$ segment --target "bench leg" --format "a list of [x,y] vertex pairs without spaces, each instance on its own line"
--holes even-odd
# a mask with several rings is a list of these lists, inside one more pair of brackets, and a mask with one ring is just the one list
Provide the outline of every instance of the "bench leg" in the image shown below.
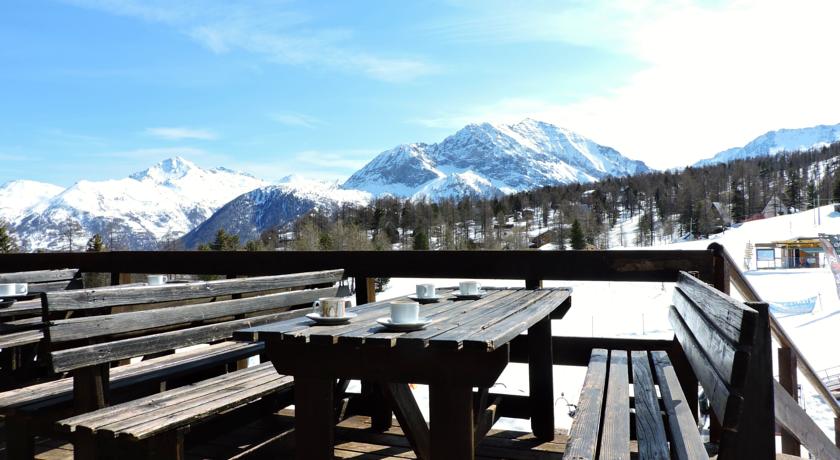
[[98,458],[97,452],[96,441],[93,433],[86,430],[78,429],[73,436],[73,444],[74,454],[73,458],[76,460],[93,460]]
[[475,451],[472,391],[471,386],[458,383],[454,383],[433,383],[429,386],[430,398],[429,404],[430,414],[430,424],[431,458],[435,460],[473,460]]
[[30,459],[34,458],[34,442],[33,435],[28,422],[24,417],[12,416],[8,416],[5,421],[5,429],[7,458],[12,459]]
[[544,441],[551,441],[554,437],[554,411],[553,388],[553,361],[551,331],[551,319],[547,317],[538,322],[528,329],[529,375],[529,397],[532,431],[537,438]]
[[184,451],[184,434],[182,430],[172,430],[153,437],[147,441],[148,451],[147,458],[150,460],[182,460],[185,458]]
[[302,460],[332,460],[334,449],[334,419],[331,415],[334,410],[334,400],[335,380],[327,378],[319,378],[295,376],[294,381],[295,413],[295,448],[296,458]]

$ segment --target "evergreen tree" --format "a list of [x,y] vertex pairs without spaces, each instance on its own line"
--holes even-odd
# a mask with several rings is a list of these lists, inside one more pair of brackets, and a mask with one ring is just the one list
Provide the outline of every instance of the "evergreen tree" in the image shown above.
[[799,174],[796,170],[792,170],[788,175],[785,190],[785,205],[789,208],[799,209],[801,206],[801,182]]
[[19,249],[16,241],[14,237],[10,232],[6,223],[1,221],[0,222],[0,253],[16,253]]
[[731,185],[731,216],[734,222],[741,222],[747,217],[746,201],[743,189],[737,181],[733,181]]
[[210,250],[217,251],[235,251],[240,249],[240,240],[238,235],[230,234],[223,229],[219,229],[216,234],[214,241],[209,243],[200,244],[197,249],[200,251]]
[[840,176],[838,176],[835,180],[832,193],[833,202],[838,203],[840,203]]
[[585,249],[586,245],[584,234],[580,223],[578,219],[574,219],[571,229],[571,243],[572,249],[578,250]]
[[413,242],[412,249],[417,250],[430,250],[429,243],[429,239],[427,234],[422,230],[415,230]]
[[107,250],[104,243],[102,237],[98,234],[96,234],[88,240],[86,248],[86,252],[103,252]]
[[262,241],[260,239],[256,239],[254,240],[250,240],[245,244],[244,249],[247,251],[255,252],[264,250],[264,246]]

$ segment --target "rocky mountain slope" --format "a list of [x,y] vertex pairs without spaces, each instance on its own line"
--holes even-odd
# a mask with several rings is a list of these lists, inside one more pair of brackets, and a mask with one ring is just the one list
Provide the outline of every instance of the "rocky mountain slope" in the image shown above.
[[101,181],[80,181],[47,200],[31,206],[11,222],[13,230],[25,249],[67,250],[71,243],[76,251],[95,233],[102,235],[108,247],[124,249],[154,249],[160,240],[175,239],[202,223],[215,211],[236,196],[268,184],[252,176],[223,168],[203,169],[183,158],[175,157],[163,161],[145,170],[122,179]]
[[826,125],[797,129],[782,129],[768,132],[756,138],[742,147],[731,148],[718,153],[712,157],[696,162],[693,166],[697,167],[733,161],[741,159],[772,155],[781,151],[800,151],[823,147],[840,140],[840,124]]
[[471,124],[436,144],[421,143],[401,145],[380,154],[343,184],[343,188],[364,190],[378,196],[386,194],[432,200],[471,194],[485,196],[510,193],[548,185],[593,181],[609,176],[621,176],[642,173],[650,170],[643,162],[628,159],[612,148],[603,146],[573,132],[547,123],[527,119],[514,125]]

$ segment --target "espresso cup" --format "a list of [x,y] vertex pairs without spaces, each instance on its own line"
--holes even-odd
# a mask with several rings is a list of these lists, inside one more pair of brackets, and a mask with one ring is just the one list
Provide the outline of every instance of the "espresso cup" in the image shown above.
[[0,285],[0,297],[9,296],[20,296],[28,294],[28,285],[25,283],[4,283]]
[[459,289],[461,294],[468,295],[474,295],[480,293],[481,286],[478,282],[474,281],[464,281],[459,283]]
[[435,288],[434,284],[427,283],[425,284],[416,284],[416,297],[421,298],[435,298]]
[[414,323],[418,321],[419,311],[419,302],[403,301],[395,301],[390,303],[391,321],[396,324],[405,323]]
[[348,301],[340,297],[327,297],[316,300],[313,304],[313,312],[318,314],[322,317],[344,317],[346,314],[346,306]]
[[153,274],[146,276],[148,285],[162,285],[168,282],[168,275]]

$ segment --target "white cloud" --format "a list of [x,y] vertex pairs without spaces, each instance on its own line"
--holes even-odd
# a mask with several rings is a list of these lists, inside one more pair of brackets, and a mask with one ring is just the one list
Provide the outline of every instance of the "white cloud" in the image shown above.
[[[687,1],[652,6],[649,10],[624,8],[625,19],[616,19],[612,14],[585,22],[599,30],[614,24],[623,42],[622,49],[648,66],[631,76],[628,83],[604,94],[567,104],[558,104],[542,99],[513,97],[448,113],[439,113],[415,122],[434,127],[463,125],[465,121],[513,121],[526,117],[538,118],[578,131],[631,157],[643,160],[656,168],[683,166],[727,148],[742,145],[766,131],[840,122],[840,95],[836,75],[840,74],[840,61],[833,59],[837,52],[836,18],[840,16],[840,2],[825,0],[794,2],[779,0],[732,0],[709,8]],[[593,38],[586,32],[572,38],[598,46],[607,46],[613,39]],[[627,17],[635,20],[631,27],[626,27]]]
[[379,152],[374,149],[347,149],[345,150],[307,150],[282,155],[283,160],[273,161],[269,160],[253,161],[239,161],[233,160],[231,164],[237,169],[250,172],[258,177],[270,180],[276,180],[289,175],[295,175],[310,179],[336,181],[342,182],[372,159]]
[[104,158],[127,159],[150,159],[167,158],[177,156],[188,157],[204,157],[208,155],[208,152],[200,148],[188,147],[162,147],[160,148],[141,148],[92,154],[89,156]]
[[217,134],[211,131],[203,129],[198,129],[183,127],[157,127],[153,128],[147,128],[145,132],[150,135],[156,137],[169,140],[182,140],[186,139],[207,140],[213,140],[217,138]]
[[166,24],[177,29],[198,43],[217,54],[239,51],[260,55],[271,61],[289,65],[315,65],[350,73],[358,73],[385,82],[402,82],[438,72],[438,68],[421,58],[401,56],[385,56],[354,48],[351,44],[353,33],[345,29],[316,27],[307,16],[274,3],[250,2],[211,2],[199,0],[190,2],[163,0],[64,0],[70,3],[119,15],[137,17],[147,21]]

